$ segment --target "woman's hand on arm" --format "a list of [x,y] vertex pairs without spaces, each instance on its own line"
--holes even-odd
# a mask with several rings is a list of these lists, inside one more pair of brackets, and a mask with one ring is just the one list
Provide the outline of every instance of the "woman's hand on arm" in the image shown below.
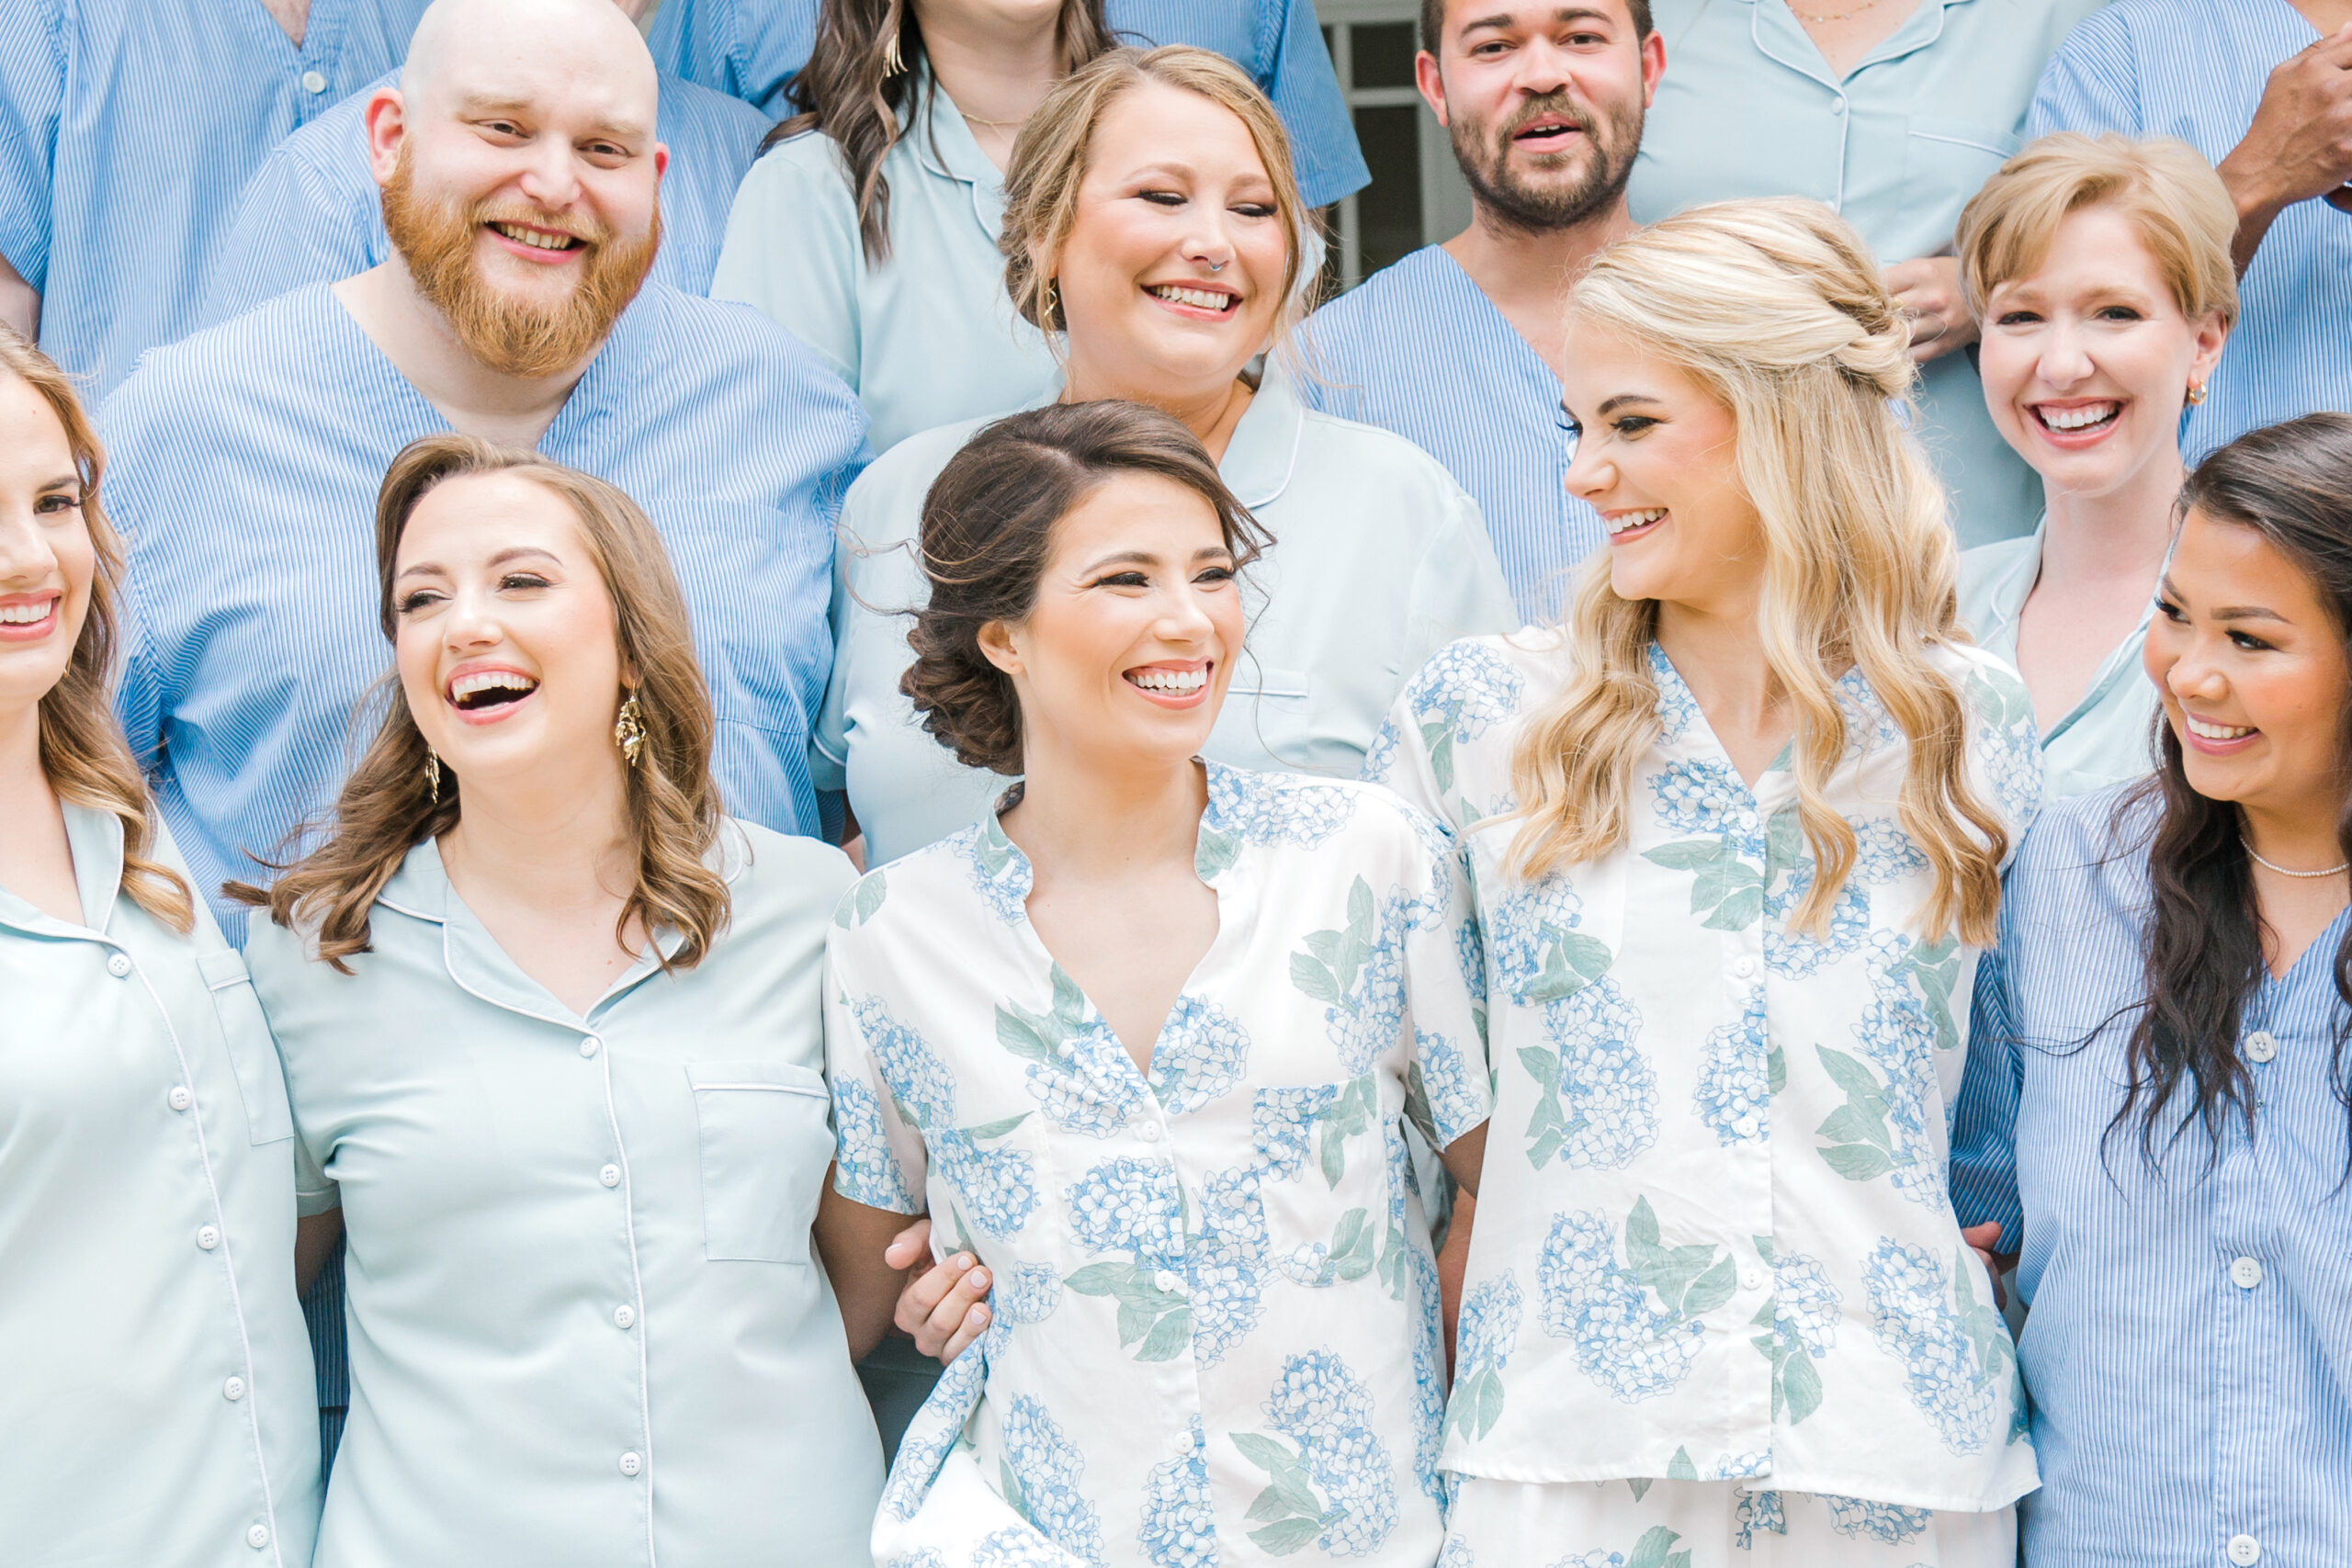
[[930,1222],[858,1203],[835,1192],[829,1176],[816,1224],[815,1239],[841,1308],[853,1361],[861,1361],[873,1351],[894,1325],[915,1339],[922,1352],[949,1362],[988,1326],[990,1313],[983,1302],[990,1284],[987,1270],[967,1253],[928,1267]]
[[1966,304],[1961,286],[1959,261],[1951,255],[1937,255],[1897,264],[1885,268],[1885,284],[1911,324],[1910,355],[1916,363],[1926,364],[1979,339],[1979,326]]
[[2017,1254],[2001,1254],[1996,1251],[2001,1239],[2001,1225],[1996,1221],[1962,1228],[1962,1238],[1983,1260],[1992,1280],[1996,1307],[2006,1307],[2006,1293],[2001,1282],[2005,1274],[2017,1264]]
[[[948,1364],[986,1330],[993,1316],[986,1302],[992,1281],[989,1270],[968,1252],[960,1252],[920,1272],[909,1272],[896,1305],[895,1325],[911,1337],[922,1352]],[[929,1257],[930,1221],[924,1217],[898,1235],[890,1247],[893,1261],[910,1270]]]
[[337,1207],[316,1215],[300,1216],[298,1220],[295,1254],[295,1272],[298,1293],[305,1295],[343,1236],[343,1217]]

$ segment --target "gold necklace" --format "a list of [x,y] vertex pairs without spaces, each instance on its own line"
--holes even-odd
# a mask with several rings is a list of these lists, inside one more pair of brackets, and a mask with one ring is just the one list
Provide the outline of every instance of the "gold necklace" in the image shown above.
[[[1019,127],[1024,122],[1023,118],[1005,120],[986,119],[958,108],[959,115],[970,125],[991,130],[1001,130]],[[1878,0],[1870,0],[1870,4],[1876,4]]]
[[1799,12],[1793,13],[1803,20],[1819,23],[1831,23],[1844,21],[1872,8],[1883,2],[1881,0],[1863,0],[1861,4],[1842,12],[1825,15]]

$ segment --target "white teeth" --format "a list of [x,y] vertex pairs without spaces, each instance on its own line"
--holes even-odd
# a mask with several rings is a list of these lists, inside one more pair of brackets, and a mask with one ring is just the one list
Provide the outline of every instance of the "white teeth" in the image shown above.
[[452,699],[458,702],[481,692],[496,690],[510,690],[526,694],[535,689],[537,682],[516,672],[506,671],[484,671],[458,677],[450,683],[449,692]]
[[2089,427],[2113,419],[2120,411],[2120,402],[2104,401],[2064,411],[2042,406],[2036,411],[2042,422],[2050,428],[2060,431],[2072,431]]
[[1204,686],[1207,676],[1206,669],[1192,671],[1176,671],[1153,669],[1129,672],[1128,679],[1144,689],[1179,694],[1187,694],[1197,692]]
[[48,618],[58,602],[54,599],[34,604],[0,607],[0,624],[27,625],[36,624]]
[[526,245],[547,250],[565,250],[574,243],[572,236],[547,233],[514,224],[493,222],[491,226],[503,235]]
[[1238,297],[1225,292],[1190,288],[1170,285],[1152,287],[1148,291],[1163,300],[1186,304],[1198,308],[1221,311],[1227,310]]
[[2253,727],[2230,727],[2201,722],[2192,716],[2183,715],[2189,732],[2201,739],[2220,741],[2232,740],[2256,732]]
[[1608,533],[1613,536],[1657,521],[1665,516],[1668,509],[1657,507],[1630,511],[1606,519],[1605,524]]

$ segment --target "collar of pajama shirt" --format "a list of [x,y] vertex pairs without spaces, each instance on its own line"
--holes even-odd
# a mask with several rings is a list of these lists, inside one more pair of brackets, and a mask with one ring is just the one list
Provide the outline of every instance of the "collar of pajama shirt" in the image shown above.
[[[1992,1511],[2035,1484],[2014,1355],[1982,1264],[1961,1241],[1946,1188],[1947,1112],[1966,1057],[1966,990],[1978,953],[1952,938],[1921,942],[1907,929],[1933,887],[1928,863],[1895,816],[1910,749],[1858,670],[1834,684],[1849,739],[1824,796],[1857,832],[1857,859],[1820,939],[1784,929],[1814,877],[1785,752],[1749,786],[1736,773],[1673,666],[1651,645],[1660,731],[1634,768],[1626,841],[1600,859],[1530,885],[1510,872],[1512,750],[1526,723],[1563,688],[1568,670],[1555,634],[1457,643],[1430,663],[1401,695],[1368,772],[1453,828],[1466,847],[1487,950],[1489,1052],[1499,1078],[1461,1316],[1446,1468],[1465,1475],[1547,1483],[1628,1477],[1737,1480],[1931,1509]],[[2007,667],[1972,647],[1928,650],[1968,707],[1967,778],[2016,841],[2039,806],[2041,777],[2029,698]]]
[[[198,903],[195,931],[181,936],[121,894],[122,828],[115,815],[68,803],[63,809],[82,908],[79,922],[51,917],[0,889],[0,986],[9,1018],[0,1035],[0,1334],[31,1350],[9,1374],[6,1404],[28,1434],[0,1470],[0,1509],[11,1560],[34,1562],[247,1562],[271,1568],[308,1565],[320,1507],[318,1438],[308,1344],[293,1285],[295,1171],[286,1095],[271,1036],[241,960]],[[167,835],[150,858],[181,870]]]
[[[117,705],[205,893],[257,874],[254,855],[276,860],[288,833],[324,814],[350,763],[355,705],[390,666],[379,615],[372,516],[385,469],[408,441],[449,428],[440,413],[393,367],[326,285],[311,285],[155,355],[101,408],[110,511],[131,544],[125,664]],[[825,616],[836,509],[863,460],[863,417],[846,390],[790,338],[752,312],[648,282],[625,311],[537,446],[543,455],[614,482],[643,508],[660,533],[693,616],[695,653],[715,708],[714,769],[731,812],[780,830],[818,831],[819,806],[807,773],[807,739],[831,658]],[[241,941],[245,911],[215,900],[225,931]]]
[[995,1562],[1039,1536],[1083,1562],[1107,1565],[1259,1562],[1308,1546],[1383,1564],[1428,1564],[1440,1547],[1438,1452],[1443,1392],[1433,1262],[1399,1121],[1409,1114],[1439,1148],[1485,1121],[1487,1080],[1464,954],[1475,951],[1459,859],[1435,826],[1374,787],[1209,765],[1195,868],[1216,895],[1219,930],[1163,1023],[1144,1074],[1028,923],[1029,864],[990,812],[963,831],[866,876],[841,907],[826,956],[827,1045],[839,1137],[838,1190],[873,1207],[931,1213],[939,1249],[968,1248],[994,1271],[995,1325],[949,1371],[900,1450],[874,1540],[877,1561]]
[[[2275,68],[2320,40],[2311,22],[2287,0],[2118,0],[2082,22],[2052,59],[2036,92],[2026,127],[2029,139],[2057,130],[2178,138],[2218,165],[2245,136]],[[2352,319],[2352,217],[2313,198],[2290,205],[2276,218],[2239,283],[2240,316],[2202,403],[2189,411],[2181,438],[2191,465],[2244,433],[2313,412],[2352,408],[2352,356],[2345,353],[2346,323]]]
[[[245,185],[208,274],[198,325],[216,325],[307,283],[337,281],[370,268],[393,254],[367,151],[363,111],[374,90],[399,85],[396,70],[368,85],[277,144]],[[768,122],[752,107],[665,73],[661,80],[656,134],[671,156],[660,184],[661,239],[650,276],[691,294],[707,294],[735,189],[752,161]]]
[[872,422],[871,443],[877,453],[933,426],[1013,412],[1057,388],[1060,371],[1041,333],[1016,315],[1006,291],[999,237],[1005,208],[1002,179],[944,92],[930,92],[926,69],[903,133],[880,163],[889,187],[889,255],[877,263],[865,255],[849,175],[837,144],[821,131],[807,131],[767,151],[742,179],[711,284],[713,297],[749,304],[794,333],[857,393]]
[[40,343],[95,402],[130,374],[144,352],[175,342],[197,324],[204,276],[245,182],[276,144],[398,63],[427,0],[310,0],[301,43],[294,44],[260,0],[9,0],[0,6],[0,252],[40,295]]
[[[1285,375],[1270,371],[1239,422],[1219,467],[1222,478],[1277,542],[1241,576],[1250,629],[1206,755],[1231,764],[1352,779],[1391,700],[1420,661],[1457,636],[1510,629],[1518,622],[1475,503],[1433,459],[1391,434],[1305,409]],[[913,556],[923,498],[940,471],[982,422],[971,421],[902,442],[859,479],[843,508],[833,605],[835,664],[810,761],[820,787],[844,787],[876,865],[958,830],[985,809],[1002,779],[962,766],[921,727],[898,684],[910,660],[905,631],[926,590]]]
[[[2153,593],[2135,627],[2101,662],[2080,698],[2056,724],[2041,734],[2046,797],[2052,800],[2095,791],[2146,773],[2152,769],[2151,729],[2160,701],[2142,665],[2143,648],[2155,602]],[[1959,615],[1982,647],[2014,668],[2020,616],[2041,570],[2045,520],[2027,537],[1984,546],[1963,552],[1960,562]]]
[[729,821],[709,863],[729,881],[730,924],[697,966],[673,972],[642,956],[581,1016],[521,971],[451,887],[434,841],[416,845],[370,909],[372,949],[338,976],[281,927],[256,926],[248,951],[287,1065],[304,1208],[345,1215],[352,1401],[319,1549],[321,1561],[451,1563],[790,1562],[861,1568],[881,1473],[879,1448],[810,1232],[831,1154],[819,1006],[822,931],[851,869],[837,850]]

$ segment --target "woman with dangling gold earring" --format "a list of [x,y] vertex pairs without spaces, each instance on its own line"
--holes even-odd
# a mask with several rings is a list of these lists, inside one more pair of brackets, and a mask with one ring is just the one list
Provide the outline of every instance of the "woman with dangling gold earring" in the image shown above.
[[684,1562],[776,1562],[860,1568],[883,1473],[877,1438],[851,1363],[882,1337],[901,1281],[826,1179],[831,1157],[818,984],[825,932],[852,869],[838,850],[726,818],[708,765],[714,722],[676,580],[645,514],[616,488],[525,452],[447,434],[408,446],[387,473],[377,514],[381,618],[395,656],[379,728],[316,848],[266,890],[231,890],[260,908],[248,955],[287,1069],[306,1256],[319,1257],[345,1225],[353,1401],[319,1543],[322,1563],[589,1562],[623,1549]]
[[2159,694],[2140,669],[2187,471],[2180,445],[2186,409],[2201,403],[2239,310],[2232,251],[2237,219],[2227,187],[2195,150],[2177,141],[2062,133],[2038,140],[2007,163],[1964,209],[1958,232],[1962,284],[1982,323],[1978,364],[1993,423],[2041,479],[2043,511],[2030,536],[1965,550],[1959,570],[1959,613],[1981,645],[2018,668],[2033,702],[2050,797],[2073,796],[2147,773],[2156,764]]

